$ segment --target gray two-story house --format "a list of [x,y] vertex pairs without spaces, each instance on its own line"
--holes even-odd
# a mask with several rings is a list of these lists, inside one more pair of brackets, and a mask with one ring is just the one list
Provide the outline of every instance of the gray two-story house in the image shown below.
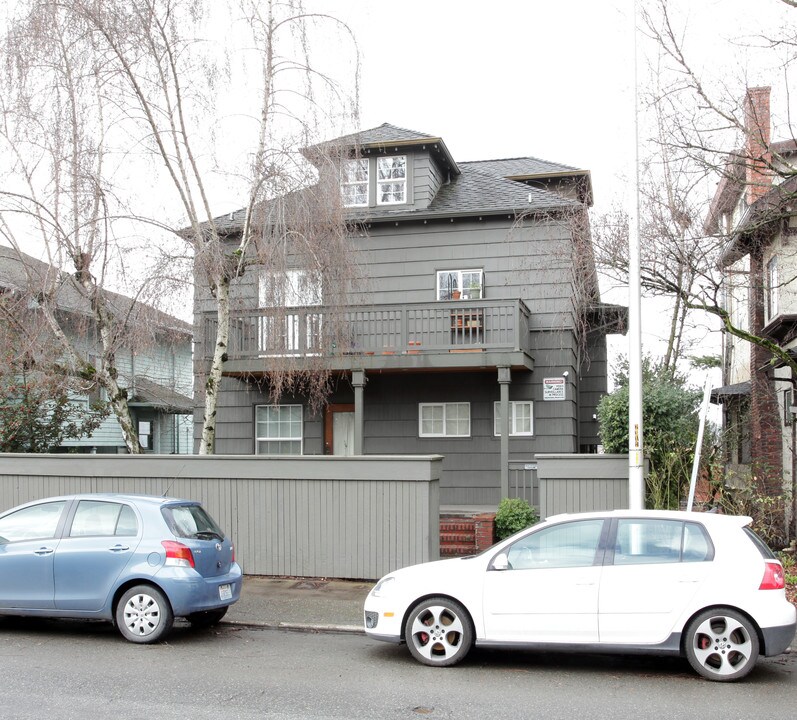
[[[587,210],[593,199],[589,172],[529,157],[457,163],[442,138],[385,124],[335,141],[346,149],[339,176],[355,260],[365,276],[363,287],[350,296],[346,313],[349,342],[323,359],[336,378],[324,409],[313,414],[302,396],[284,397],[274,406],[258,381],[268,373],[268,359],[259,344],[264,333],[232,333],[218,410],[216,452],[220,454],[443,454],[440,503],[447,506],[495,506],[503,495],[531,496],[537,453],[597,452],[599,441],[595,407],[606,390],[606,334],[623,331],[625,311],[600,302],[590,241]],[[290,304],[288,340],[292,354],[313,353],[308,338],[324,313],[323,289],[305,291]],[[196,306],[197,374],[201,376],[212,344],[213,306],[199,295]],[[262,315],[263,307],[235,311],[234,328]],[[232,237],[241,230],[242,212],[225,219],[224,228]]]

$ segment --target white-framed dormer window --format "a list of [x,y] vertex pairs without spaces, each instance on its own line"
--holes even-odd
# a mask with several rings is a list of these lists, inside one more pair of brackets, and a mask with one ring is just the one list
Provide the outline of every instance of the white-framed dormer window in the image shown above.
[[303,451],[303,409],[301,405],[265,405],[255,407],[256,421],[255,453],[262,455],[301,455]]
[[462,403],[419,403],[419,437],[470,437],[470,402]]
[[376,186],[377,204],[401,204],[407,202],[407,158],[404,154],[399,156],[377,157],[377,182]]
[[348,160],[343,163],[341,174],[341,187],[343,195],[343,204],[348,207],[367,206],[369,202],[369,159],[360,159]]
[[[509,431],[510,436],[532,436],[534,433],[533,422],[533,401],[509,401],[510,408]],[[499,438],[501,434],[501,402],[494,402],[494,435]]]
[[437,272],[437,300],[448,300],[457,299],[476,300],[484,297],[483,278],[483,271],[479,269],[469,269],[467,270],[443,270]]
[[773,320],[779,314],[779,287],[778,256],[774,254],[767,263],[766,270],[766,322]]

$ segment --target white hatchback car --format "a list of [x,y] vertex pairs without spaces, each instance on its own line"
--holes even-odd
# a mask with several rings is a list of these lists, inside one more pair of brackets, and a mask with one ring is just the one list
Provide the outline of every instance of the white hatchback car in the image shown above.
[[398,570],[383,577],[367,596],[364,609],[365,631],[372,639],[407,643],[414,658],[427,665],[446,666],[461,662],[474,643],[480,646],[620,653],[684,655],[699,674],[713,681],[739,680],[751,671],[759,655],[770,656],[784,652],[794,638],[797,618],[794,606],[786,599],[783,567],[766,545],[749,529],[750,517],[665,511],[615,511],[554,516],[497,544],[477,556],[426,563]]

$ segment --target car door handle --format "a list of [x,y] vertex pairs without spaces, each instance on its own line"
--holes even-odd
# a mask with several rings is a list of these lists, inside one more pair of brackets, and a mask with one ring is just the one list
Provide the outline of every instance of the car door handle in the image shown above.
[[125,546],[118,544],[108,549],[112,552],[116,553],[125,551],[129,550],[129,546]]
[[51,554],[54,552],[54,548],[42,547],[34,552],[35,555],[42,556]]

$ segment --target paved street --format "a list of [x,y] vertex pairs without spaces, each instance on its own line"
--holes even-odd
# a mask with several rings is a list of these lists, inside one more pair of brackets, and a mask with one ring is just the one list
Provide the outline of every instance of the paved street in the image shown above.
[[198,631],[179,625],[167,644],[138,647],[122,641],[110,627],[101,624],[0,620],[1,703],[3,720],[139,718],[243,719],[258,718],[314,719],[325,718],[519,718],[532,716],[553,719],[696,718],[793,718],[797,704],[797,655],[762,661],[746,683],[724,685],[709,683],[696,677],[683,661],[645,658],[614,658],[474,651],[460,668],[428,669],[411,660],[405,648],[374,642],[361,635],[294,632],[225,626],[217,630]]

